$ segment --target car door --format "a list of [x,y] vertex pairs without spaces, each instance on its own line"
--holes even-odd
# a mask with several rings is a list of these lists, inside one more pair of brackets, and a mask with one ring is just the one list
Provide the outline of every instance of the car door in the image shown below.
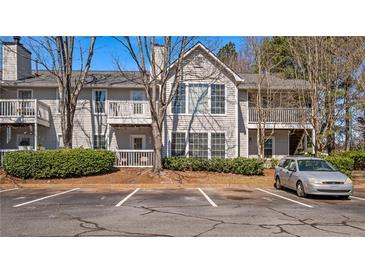
[[294,190],[296,189],[296,183],[298,179],[298,171],[297,167],[296,160],[292,160],[288,168],[289,174],[288,178],[287,179],[287,187],[288,187]]
[[293,160],[287,159],[283,164],[282,168],[281,168],[279,176],[280,176],[280,179],[281,185],[285,186],[287,185],[287,181],[290,173],[288,169],[288,167]]

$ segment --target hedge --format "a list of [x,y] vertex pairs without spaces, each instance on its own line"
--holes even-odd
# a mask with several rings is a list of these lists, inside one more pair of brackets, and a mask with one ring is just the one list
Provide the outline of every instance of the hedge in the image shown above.
[[223,159],[219,158],[207,159],[192,158],[178,157],[168,157],[163,159],[163,167],[167,169],[175,170],[180,171],[208,171],[215,172],[232,173],[246,175],[263,175],[264,167],[264,162],[256,159],[250,159],[241,157],[232,159]]
[[347,152],[340,152],[326,157],[324,158],[335,166],[342,172],[346,174],[347,176],[351,177],[351,174],[353,170],[365,170],[365,151],[351,151]]
[[16,151],[6,153],[4,159],[4,170],[10,175],[24,179],[31,178],[41,179],[48,178],[57,178],[76,177],[108,173],[113,169],[115,158],[114,154],[110,151],[78,148],[74,149],[43,150],[35,151]]

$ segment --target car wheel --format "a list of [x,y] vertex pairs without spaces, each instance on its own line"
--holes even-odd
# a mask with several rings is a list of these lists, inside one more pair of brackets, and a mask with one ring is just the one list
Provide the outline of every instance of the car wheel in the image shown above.
[[282,188],[281,184],[280,179],[279,177],[276,177],[275,182],[275,188],[277,189],[281,189]]
[[300,197],[304,197],[306,196],[302,182],[299,181],[297,184],[296,189],[297,195]]

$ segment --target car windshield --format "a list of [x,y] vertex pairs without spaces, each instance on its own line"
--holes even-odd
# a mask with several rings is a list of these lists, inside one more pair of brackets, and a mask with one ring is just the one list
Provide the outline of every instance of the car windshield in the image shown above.
[[332,171],[337,171],[336,168],[331,165],[331,164],[324,160],[317,160],[309,159],[307,160],[298,160],[298,163],[299,171],[327,171],[325,172]]

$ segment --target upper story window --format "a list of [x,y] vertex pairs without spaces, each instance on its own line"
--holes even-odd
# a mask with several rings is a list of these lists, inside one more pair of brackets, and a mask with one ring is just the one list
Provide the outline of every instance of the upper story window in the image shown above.
[[189,114],[190,114],[201,113],[199,114],[209,113],[208,94],[209,85],[205,84],[191,84],[187,87],[189,87],[188,94],[188,110]]
[[185,113],[186,111],[186,97],[185,84],[181,83],[180,83],[177,90],[176,94],[173,99],[172,102],[172,113],[178,114],[179,113]]
[[224,84],[206,84],[200,83],[186,84],[180,83],[178,89],[178,90],[172,101],[172,105],[171,109],[172,113],[177,114],[185,113],[192,114],[225,114],[225,99],[226,93]]
[[106,102],[106,98],[107,94],[106,90],[95,90],[94,93],[94,113],[102,114],[105,113]]
[[214,114],[224,114],[225,112],[225,85],[223,84],[212,84],[211,87],[211,113]]

